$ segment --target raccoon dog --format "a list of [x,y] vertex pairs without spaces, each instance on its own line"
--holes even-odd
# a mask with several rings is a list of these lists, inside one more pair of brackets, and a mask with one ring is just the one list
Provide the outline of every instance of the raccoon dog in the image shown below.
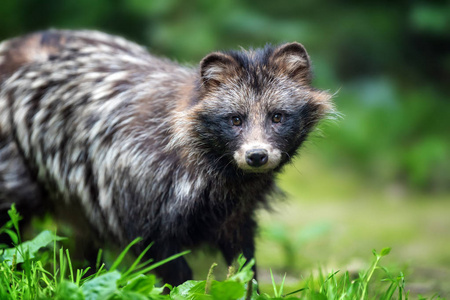
[[[118,37],[91,31],[64,31],[50,30],[6,41],[0,44],[0,208],[5,210],[14,202],[23,214],[44,206],[61,207],[66,216],[85,218],[93,230],[106,239],[124,245],[139,236],[143,238],[139,251],[153,241],[149,256],[158,260],[202,244],[208,244],[220,250],[229,265],[240,252],[248,259],[254,258],[255,210],[267,205],[267,197],[275,191],[274,177],[295,154],[317,122],[333,110],[329,94],[311,87],[310,59],[304,47],[296,42],[246,51],[213,52],[202,59],[198,68],[190,68],[153,56],[139,46]],[[156,270],[164,281],[175,285],[192,278],[192,272],[184,258],[179,258]]]

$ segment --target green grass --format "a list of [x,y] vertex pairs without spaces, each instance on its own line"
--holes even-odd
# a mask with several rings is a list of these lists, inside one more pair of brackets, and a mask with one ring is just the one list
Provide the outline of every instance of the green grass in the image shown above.
[[[0,228],[0,233],[9,234],[16,247],[3,249],[0,253],[0,299],[10,300],[23,299],[139,299],[281,299],[408,299],[409,294],[405,286],[405,279],[403,273],[394,273],[380,265],[380,260],[390,252],[390,248],[385,248],[378,253],[373,251],[374,256],[369,267],[355,276],[348,271],[336,271],[326,275],[320,271],[316,271],[303,280],[297,288],[290,288],[285,284],[286,274],[281,280],[275,279],[271,269],[271,289],[267,292],[257,293],[257,282],[253,280],[252,267],[254,260],[245,265],[245,259],[239,257],[237,268],[230,267],[226,279],[219,281],[215,280],[215,263],[204,280],[190,280],[176,287],[165,286],[155,287],[156,277],[148,272],[168,261],[186,253],[181,253],[162,262],[141,261],[151,245],[129,266],[122,266],[125,257],[130,249],[139,239],[134,241],[120,253],[108,269],[100,261],[101,251],[94,272],[88,267],[84,269],[74,269],[69,251],[58,245],[64,239],[49,231],[43,231],[32,240],[23,242],[18,232],[20,218],[13,206],[9,212],[12,220]],[[170,288],[170,293],[163,294],[164,287]]]

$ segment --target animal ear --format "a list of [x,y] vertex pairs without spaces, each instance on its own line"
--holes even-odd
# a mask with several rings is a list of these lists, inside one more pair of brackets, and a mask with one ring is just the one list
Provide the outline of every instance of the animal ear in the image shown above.
[[200,73],[203,84],[208,87],[222,83],[236,72],[238,66],[236,61],[230,56],[226,54],[219,52],[215,52],[210,54],[203,58],[200,64]]
[[284,44],[275,49],[274,53],[272,55],[272,63],[277,71],[283,74],[285,74],[296,80],[309,84],[311,81],[311,75],[310,60],[306,50],[302,44],[296,42]]

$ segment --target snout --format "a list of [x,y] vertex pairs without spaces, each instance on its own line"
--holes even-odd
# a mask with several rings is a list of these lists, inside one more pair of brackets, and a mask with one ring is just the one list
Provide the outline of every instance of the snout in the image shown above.
[[260,167],[264,165],[268,162],[268,151],[264,149],[254,149],[246,151],[245,156],[246,161],[249,166],[254,167]]
[[248,143],[242,145],[233,155],[236,165],[241,169],[245,171],[250,172],[262,173],[270,171],[279,166],[281,159],[281,151],[269,144],[265,143]]

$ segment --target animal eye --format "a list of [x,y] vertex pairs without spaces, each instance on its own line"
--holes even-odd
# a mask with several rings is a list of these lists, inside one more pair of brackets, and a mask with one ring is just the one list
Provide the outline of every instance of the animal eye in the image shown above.
[[242,122],[241,117],[237,116],[233,116],[231,119],[232,125],[235,126],[241,126],[242,124]]
[[280,113],[275,113],[272,117],[272,122],[275,123],[280,123],[282,121],[283,115]]

